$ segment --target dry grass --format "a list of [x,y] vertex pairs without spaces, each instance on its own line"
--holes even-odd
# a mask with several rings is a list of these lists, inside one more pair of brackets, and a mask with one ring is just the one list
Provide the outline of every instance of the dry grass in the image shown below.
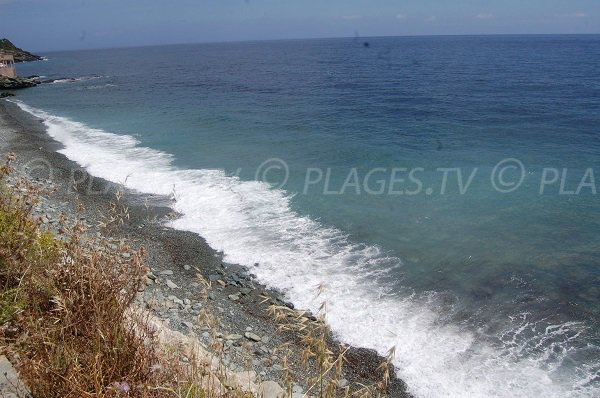
[[125,314],[134,299],[146,273],[146,269],[142,261],[143,251],[133,252],[123,243],[117,247],[102,239],[91,241],[85,239],[85,228],[80,221],[68,226],[64,216],[59,221],[63,239],[58,239],[49,232],[44,232],[39,221],[31,214],[41,192],[37,186],[23,179],[10,186],[4,182],[12,170],[10,163],[12,156],[0,170],[0,183],[3,191],[0,195],[0,271],[2,342],[9,355],[18,358],[20,374],[35,396],[44,397],[101,397],[124,396],[146,397],[175,396],[169,392],[155,388],[159,386],[173,386],[173,380],[182,379],[178,366],[160,366],[174,360],[157,351],[151,333],[144,325],[124,321]]
[[[307,373],[314,375],[306,381],[308,387],[305,396],[315,396],[320,398],[341,397],[350,397],[361,398],[386,396],[387,388],[390,380],[391,362],[394,357],[395,350],[391,349],[386,360],[381,364],[377,370],[380,374],[380,380],[369,385],[359,384],[343,384],[344,376],[344,367],[346,360],[345,355],[351,347],[343,345],[333,348],[329,340],[330,332],[325,321],[326,315],[326,304],[322,303],[319,316],[316,320],[304,311],[294,310],[287,307],[274,305],[270,306],[270,310],[274,319],[280,326],[281,331],[291,332],[300,337],[302,350],[301,355],[301,361]],[[283,358],[283,368],[287,369],[287,357]],[[287,374],[288,381],[286,385],[290,386],[291,374]],[[292,394],[288,387],[288,394]]]

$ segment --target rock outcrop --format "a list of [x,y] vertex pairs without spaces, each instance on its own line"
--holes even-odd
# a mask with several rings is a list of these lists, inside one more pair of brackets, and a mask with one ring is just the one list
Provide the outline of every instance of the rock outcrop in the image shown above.
[[35,78],[22,78],[18,77],[16,78],[12,78],[0,76],[0,89],[10,90],[26,88],[33,87],[37,85],[39,81]]

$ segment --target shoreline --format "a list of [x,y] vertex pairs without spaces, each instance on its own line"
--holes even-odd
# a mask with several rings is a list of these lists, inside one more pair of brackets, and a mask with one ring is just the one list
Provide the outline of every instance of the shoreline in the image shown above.
[[[193,323],[206,306],[219,317],[219,338],[226,348],[225,363],[232,371],[242,370],[248,363],[262,379],[280,380],[282,375],[280,346],[288,346],[291,352],[289,365],[299,389],[306,388],[303,382],[308,376],[299,369],[299,336],[292,332],[281,332],[269,312],[269,305],[293,308],[292,304],[286,302],[282,294],[257,283],[245,267],[224,263],[222,254],[215,251],[198,234],[177,230],[164,226],[164,222],[177,217],[170,207],[168,198],[142,194],[126,191],[122,202],[128,207],[128,221],[111,238],[125,241],[135,247],[144,246],[147,252],[145,260],[150,269],[147,286],[138,299],[139,304],[149,309],[173,329],[195,337],[203,344],[208,346],[213,342],[208,332]],[[48,136],[40,120],[19,109],[17,105],[6,101],[0,101],[0,127],[2,134],[0,145],[3,155],[10,151],[17,155],[17,169],[47,186],[57,189],[50,199],[45,200],[44,208],[58,215],[61,211],[74,216],[79,203],[83,204],[85,221],[92,233],[100,233],[96,227],[102,220],[99,215],[108,213],[121,186],[90,175],[81,167],[58,152],[62,146]],[[349,383],[367,383],[379,380],[377,367],[386,360],[378,356],[374,351],[360,348],[349,348],[345,375]],[[392,379],[387,390],[390,397],[408,397],[405,384],[391,371]],[[197,296],[202,286],[197,274],[210,283],[205,302]],[[339,345],[330,334],[331,347]],[[53,220],[48,218],[46,225],[52,228]]]

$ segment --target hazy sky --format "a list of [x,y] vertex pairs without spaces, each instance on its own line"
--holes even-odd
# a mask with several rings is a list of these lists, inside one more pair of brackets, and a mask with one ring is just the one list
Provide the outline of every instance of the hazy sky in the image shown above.
[[392,35],[482,34],[546,33],[600,33],[600,0],[315,0],[39,0],[0,0],[0,37],[5,36],[24,48],[36,51],[177,43],[269,39]]

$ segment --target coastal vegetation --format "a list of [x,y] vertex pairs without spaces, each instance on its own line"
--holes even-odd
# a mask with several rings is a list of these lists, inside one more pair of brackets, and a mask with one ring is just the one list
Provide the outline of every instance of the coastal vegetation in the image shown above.
[[159,356],[152,344],[147,344],[144,339],[149,337],[142,326],[124,322],[125,312],[135,296],[144,272],[140,251],[126,261],[122,255],[128,252],[126,246],[113,251],[101,241],[90,242],[81,238],[82,228],[80,223],[69,226],[61,219],[64,240],[40,229],[40,221],[32,218],[32,210],[42,192],[31,182],[20,178],[10,187],[5,179],[12,171],[10,159],[0,170],[2,181],[2,193],[0,197],[0,269],[2,340],[7,356],[18,359],[20,375],[35,397],[52,397],[119,396],[113,388],[128,389],[121,382],[133,387],[137,391],[133,396],[160,396],[148,388],[138,393],[138,386],[166,385],[179,369],[166,367],[160,372],[153,371],[153,367],[167,359]]

